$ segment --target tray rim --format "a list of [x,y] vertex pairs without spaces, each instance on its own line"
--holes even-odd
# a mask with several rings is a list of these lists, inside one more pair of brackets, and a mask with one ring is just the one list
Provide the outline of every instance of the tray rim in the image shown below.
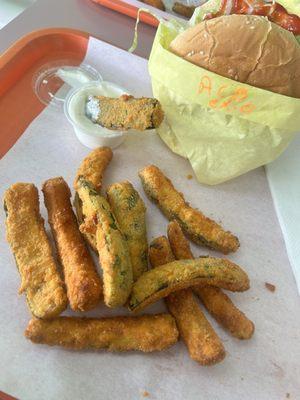
[[[151,14],[142,11],[139,18],[141,22],[153,27],[156,28],[158,27],[161,19],[165,20],[174,19],[181,21],[181,20],[185,21],[185,19],[179,15],[174,15],[168,12],[168,10],[163,11],[145,3],[143,4],[142,0],[138,0],[142,3],[140,7],[149,8],[152,13],[157,14],[157,17]],[[133,4],[128,3],[126,0],[91,0],[96,4],[101,5],[112,10],[122,14],[130,17],[136,20],[138,15],[139,7]]]
[[4,392],[0,391],[0,400],[17,400],[16,398]]
[[[65,45],[68,41],[72,44],[78,40],[78,59],[82,62],[86,54],[89,38],[91,35],[87,32],[70,28],[52,27],[48,28],[35,30],[21,37],[5,50],[0,56],[0,87],[2,82],[6,79],[5,85],[2,85],[2,93],[0,93],[0,100],[3,100],[9,91],[13,90],[21,76],[25,77],[29,69],[33,67],[37,61],[45,56],[41,50],[41,57],[37,60],[32,55],[35,42],[42,39],[51,41],[51,36],[55,41],[60,35]],[[29,96],[34,107],[27,114],[26,121],[21,121],[20,126],[15,125],[9,133],[0,135],[0,159],[10,150],[32,121],[46,106],[36,101],[35,94],[30,92]],[[23,58],[20,59],[25,60],[21,55],[23,51],[27,56],[31,55],[33,59],[28,59],[27,66],[22,68],[16,73],[17,68],[10,67],[19,56]],[[5,126],[5,118],[3,115],[4,123]]]
[[35,40],[44,36],[48,36],[56,34],[70,34],[78,36],[87,39],[91,36],[89,33],[79,30],[68,28],[47,28],[35,30],[29,33],[28,33],[21,37],[5,50],[0,56],[0,70],[13,58],[23,49],[31,42]]
[[[107,8],[111,9],[124,15],[126,15],[136,20],[138,12],[139,8],[133,5],[126,3],[126,1],[118,0],[91,0],[96,4],[101,5]],[[144,12],[141,12],[140,17],[140,21],[146,23],[146,24],[151,26],[157,28],[159,24],[159,20],[153,16]],[[145,6],[147,6],[146,3]]]

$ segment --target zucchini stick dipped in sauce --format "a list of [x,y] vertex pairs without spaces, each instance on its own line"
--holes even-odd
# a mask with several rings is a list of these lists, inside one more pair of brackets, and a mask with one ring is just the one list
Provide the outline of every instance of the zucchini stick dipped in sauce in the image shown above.
[[148,268],[148,247],[145,216],[146,208],[141,198],[130,182],[127,181],[113,184],[107,189],[107,197],[113,212],[124,235],[127,241],[133,270],[133,280],[136,281]]
[[182,194],[175,189],[172,183],[162,172],[158,167],[151,165],[141,170],[139,174],[145,191],[149,198],[154,201],[169,220],[177,220],[184,232],[197,244],[206,246],[213,249],[218,250],[226,254],[232,251],[236,251],[239,246],[238,238],[229,232],[223,230],[223,228],[214,221],[208,218],[201,212],[191,207],[185,200]]
[[36,319],[32,319],[29,323],[25,332],[25,336],[33,342],[36,343],[46,344],[51,346],[56,345],[75,350],[88,349],[107,349],[110,351],[124,351],[135,350],[146,352],[160,351],[169,347],[177,342],[178,338],[178,331],[174,320],[172,316],[168,314],[160,314],[156,315],[146,315],[134,317],[117,317],[96,319],[92,318],[61,317],[48,321],[43,321]]
[[175,291],[198,285],[205,286],[211,285],[234,291],[244,291],[249,289],[249,280],[247,274],[237,265],[228,260],[208,257],[191,260],[186,260],[174,261],[145,272],[133,285],[129,305],[130,311],[139,311],[151,304]]
[[[248,319],[233,303],[227,295],[220,289],[216,287],[209,286],[205,287],[195,286],[192,288],[201,300],[208,311],[217,321],[235,337],[239,339],[249,339],[252,337],[255,328],[253,322]],[[179,225],[176,221],[171,221],[168,227],[168,237],[173,253],[178,260],[183,259],[192,259],[194,258],[188,242],[183,233]]]
[[[101,189],[104,172],[112,159],[113,155],[112,150],[108,147],[99,147],[90,152],[84,159],[81,164],[77,172],[74,182],[75,195],[74,204],[79,224],[83,224],[85,216],[82,211],[82,202],[77,192],[79,179],[83,178],[91,183],[99,193]],[[97,247],[95,235],[90,233],[85,233],[84,236],[87,241],[93,249],[93,250],[97,251]]]
[[[212,365],[217,363],[224,359],[225,355],[225,351],[221,341],[217,335],[201,310],[193,294],[192,289],[188,288],[170,294],[165,300],[168,309],[175,319],[177,325],[181,336],[187,347],[191,358],[203,365]],[[149,252],[149,258],[150,262],[154,268],[173,261],[174,257],[167,238],[162,236],[153,240],[150,245]]]
[[101,96],[89,96],[86,106],[86,114],[93,122],[102,126],[108,129],[117,130],[126,130],[133,129],[142,131],[159,127],[164,117],[164,113],[158,100],[151,98],[135,98],[132,96],[125,94],[117,98],[112,98]]
[[67,298],[63,282],[61,279],[54,260],[51,247],[44,226],[44,221],[39,212],[39,201],[37,188],[33,184],[27,183],[16,183],[9,188],[5,193],[4,200],[4,207],[7,215],[6,224],[6,229],[7,239],[14,255],[21,278],[21,286],[18,293],[25,293],[28,305],[33,315],[39,318],[52,318],[58,316],[67,306]]
[[79,230],[76,218],[72,209],[70,199],[71,195],[69,187],[62,177],[46,180],[43,186],[44,199],[48,214],[49,222],[56,245],[57,250],[63,269],[64,275],[70,307],[75,311],[86,311],[95,307],[99,301],[102,294],[102,282],[97,272],[92,258],[87,248],[84,240]]
[[85,216],[85,221],[80,227],[80,231],[91,233],[96,235],[97,248],[101,266],[103,270],[104,300],[105,304],[109,307],[117,307],[125,304],[131,291],[133,281],[131,260],[130,259],[127,243],[122,233],[106,199],[97,192],[91,183],[80,177],[78,181],[77,191],[82,202],[83,213]]

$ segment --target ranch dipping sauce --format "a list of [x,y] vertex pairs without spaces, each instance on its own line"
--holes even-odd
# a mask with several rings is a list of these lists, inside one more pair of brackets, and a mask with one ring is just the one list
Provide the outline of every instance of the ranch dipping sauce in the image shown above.
[[103,81],[101,82],[90,82],[81,86],[81,87],[70,92],[66,100],[64,110],[67,117],[73,126],[76,134],[81,143],[90,148],[95,148],[101,146],[109,146],[113,148],[118,146],[124,139],[124,132],[107,129],[93,122],[92,119],[89,98],[92,96],[102,96],[116,98],[120,97],[123,94],[128,94],[127,90],[111,82]]

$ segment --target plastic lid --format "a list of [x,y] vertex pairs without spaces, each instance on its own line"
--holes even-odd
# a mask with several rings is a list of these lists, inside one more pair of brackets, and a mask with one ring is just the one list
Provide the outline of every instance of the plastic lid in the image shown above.
[[100,82],[103,80],[99,72],[94,68],[88,64],[74,65],[76,61],[69,60],[63,59],[65,60],[60,60],[43,65],[36,73],[33,80],[34,92],[43,104],[55,106],[61,106],[63,105],[67,95],[71,89],[78,88],[89,82]]

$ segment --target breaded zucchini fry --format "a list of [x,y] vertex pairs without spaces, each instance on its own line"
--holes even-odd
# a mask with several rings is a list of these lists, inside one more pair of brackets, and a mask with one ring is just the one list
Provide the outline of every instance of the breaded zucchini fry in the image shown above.
[[218,250],[226,254],[232,251],[236,251],[239,246],[238,238],[234,236],[229,232],[223,230],[223,228],[214,221],[206,217],[199,211],[189,206],[182,194],[177,191],[170,180],[153,164],[141,170],[139,174],[145,191],[149,198],[154,201],[169,220],[176,219],[181,227],[195,243],[206,246],[213,249]]
[[[100,192],[104,172],[111,160],[112,160],[113,154],[112,150],[108,147],[99,147],[90,152],[87,157],[83,160],[77,172],[74,182],[75,195],[74,204],[79,225],[84,222],[84,216],[82,212],[82,202],[78,195],[77,191],[78,185],[78,181],[81,177],[88,181]],[[97,251],[97,247],[95,235],[89,233],[85,233],[84,236],[87,241],[93,249],[93,250]]]
[[176,260],[167,239],[165,236],[161,236],[152,240],[149,247],[149,260],[152,267],[155,268],[172,262]]
[[108,129],[117,130],[126,130],[133,129],[141,131],[157,128],[161,123],[164,117],[164,113],[158,100],[153,98],[136,98],[125,94],[117,98],[112,98],[101,96],[89,96],[86,106],[86,114],[92,121]]
[[249,287],[249,279],[246,273],[238,266],[228,260],[208,257],[191,260],[187,260],[175,261],[158,267],[152,270],[145,272],[133,285],[129,305],[129,309],[133,311],[138,311],[175,291],[196,285],[207,286],[211,285],[234,291],[246,291]]
[[[84,216],[82,208],[82,202],[77,192],[75,192],[74,201],[74,205],[76,212],[77,219],[79,226],[83,225],[85,220],[85,216]],[[87,242],[96,253],[97,253],[97,245],[95,233],[90,233],[81,231],[84,237]]]
[[49,321],[43,321],[36,319],[32,319],[29,323],[25,332],[25,336],[33,342],[37,343],[62,346],[67,348],[76,350],[87,349],[93,349],[97,350],[106,348],[110,351],[121,351],[138,350],[144,352],[160,351],[169,347],[178,341],[178,331],[174,320],[172,316],[168,314],[159,314],[157,315],[146,315],[135,317],[118,317],[98,319],[88,318],[64,317],[57,318]]
[[[221,361],[225,356],[225,350],[220,339],[217,335],[201,310],[193,294],[192,290],[189,288],[172,293],[164,299],[170,312],[174,317],[180,333],[188,349],[191,358],[203,365],[211,365]],[[152,241],[150,245],[149,254],[150,261],[153,267],[165,264],[174,260],[174,256],[171,250],[170,245],[166,237],[162,236]]]
[[109,307],[115,307],[122,306],[126,302],[131,291],[133,281],[131,260],[130,259],[127,243],[122,233],[106,199],[100,195],[98,193],[89,182],[81,178],[78,182],[78,194],[82,201],[83,212],[85,216],[85,222],[80,227],[80,231],[96,234],[97,248],[101,265],[103,270],[104,302]]
[[195,7],[186,5],[178,2],[175,2],[172,8],[172,11],[187,18],[191,18],[195,10]]
[[[255,327],[252,321],[249,320],[233,303],[230,299],[221,289],[210,286],[204,287],[200,287],[194,286],[193,288],[194,292],[198,295],[206,308],[215,319],[236,338],[243,339],[250,339],[254,332]],[[187,240],[184,236],[179,224],[175,221],[171,221],[168,227],[168,236],[171,247],[176,259],[192,259],[194,258]]]
[[107,191],[107,195],[109,203],[121,229],[127,241],[130,255],[133,273],[133,280],[136,281],[142,273],[148,270],[148,247],[145,216],[146,208],[143,201],[130,182],[126,181],[120,183],[116,183],[110,186]]
[[171,293],[167,298],[166,302],[169,310],[175,319],[181,336],[184,340],[187,346],[191,358],[203,365],[213,365],[222,361],[225,357],[226,353],[223,344],[211,325],[199,307],[191,289],[184,289],[179,292]]
[[179,224],[175,219],[168,224],[167,233],[172,252],[177,260],[184,259],[194,259],[188,240],[185,237],[181,228]]
[[231,300],[221,289],[213,287],[196,287],[193,288],[195,293],[197,294],[208,311],[221,325],[231,333],[231,335],[239,339],[245,340],[251,338],[255,330],[255,326],[253,322],[247,318],[245,314],[236,307]]
[[102,184],[103,175],[105,170],[112,159],[113,155],[111,148],[107,147],[99,147],[90,152],[84,159],[81,164],[77,172],[74,183],[74,188],[77,192],[78,187],[78,183],[79,179],[83,178],[88,181],[94,186],[97,191],[100,191]]
[[4,200],[4,207],[7,215],[6,224],[6,235],[12,251],[14,255],[21,278],[21,285],[19,293],[25,293],[28,305],[33,315],[39,318],[51,318],[59,315],[67,306],[67,298],[64,286],[56,267],[51,248],[44,226],[44,222],[39,211],[39,203],[38,192],[35,186],[29,183],[16,183],[9,188],[5,193]]
[[46,180],[43,186],[43,190],[45,205],[48,211],[48,217],[57,250],[63,269],[68,298],[71,308],[75,311],[86,311],[95,307],[99,301],[102,294],[102,282],[97,272],[92,258],[87,248],[84,240],[79,230],[76,218],[72,209],[70,199],[71,195],[69,187],[62,177]]

